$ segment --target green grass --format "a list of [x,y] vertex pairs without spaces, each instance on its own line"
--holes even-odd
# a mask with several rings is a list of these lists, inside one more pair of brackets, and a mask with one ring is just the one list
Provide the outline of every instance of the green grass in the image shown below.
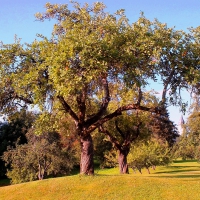
[[132,200],[146,200],[144,199],[153,200],[196,200],[200,199],[200,195],[199,191],[200,185],[200,164],[194,161],[187,162],[177,161],[167,167],[158,167],[155,171],[151,170],[151,174],[147,174],[147,170],[143,170],[142,176],[138,171],[135,175],[132,171],[129,175],[119,175],[117,168],[111,169],[95,170],[95,177],[75,175],[51,179],[40,181],[36,181],[28,183],[0,187],[0,200],[91,200]]

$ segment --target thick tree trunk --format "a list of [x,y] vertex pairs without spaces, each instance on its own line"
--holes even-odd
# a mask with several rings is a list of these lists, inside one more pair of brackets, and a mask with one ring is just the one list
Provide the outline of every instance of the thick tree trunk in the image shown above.
[[127,160],[127,154],[128,156],[127,150],[119,150],[118,158],[120,173],[123,174],[129,174],[129,172]]
[[94,169],[93,156],[93,143],[91,135],[90,134],[88,135],[83,137],[82,135],[81,138],[81,153],[80,170],[80,174],[91,175],[95,174],[94,173]]

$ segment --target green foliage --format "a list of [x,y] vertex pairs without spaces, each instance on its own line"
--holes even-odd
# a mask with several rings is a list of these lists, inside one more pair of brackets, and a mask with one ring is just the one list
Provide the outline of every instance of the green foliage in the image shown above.
[[[158,74],[171,90],[171,96],[170,101],[175,104],[177,97],[176,89],[180,87],[187,87],[186,81],[190,78],[192,83],[193,76],[185,68],[190,68],[193,75],[197,69],[190,62],[188,54],[183,58],[183,53],[189,49],[190,40],[184,32],[175,30],[157,21],[151,22],[142,15],[136,22],[130,24],[122,9],[114,14],[110,14],[105,11],[105,5],[102,3],[94,3],[91,7],[87,4],[81,7],[78,3],[72,3],[75,9],[69,10],[67,5],[62,5],[46,3],[46,13],[37,13],[36,18],[42,21],[46,19],[55,19],[56,23],[52,32],[52,38],[49,39],[42,36],[31,44],[21,45],[19,40],[10,45],[2,45],[0,53],[1,59],[0,65],[1,87],[1,109],[8,113],[9,109],[15,109],[16,102],[10,99],[18,99],[18,103],[24,102],[39,105],[41,109],[47,109],[47,103],[52,107],[57,107],[56,98],[59,95],[64,96],[75,110],[78,108],[74,104],[74,97],[87,86],[90,93],[89,97],[97,100],[99,89],[99,78],[103,75],[109,76],[109,83],[117,83],[117,81],[122,81],[126,87],[139,86],[145,86],[151,78],[155,82]],[[170,78],[168,72],[172,72]],[[7,99],[8,93],[11,98]]]
[[141,173],[141,169],[143,168],[146,168],[149,172],[149,168],[151,167],[158,166],[168,165],[171,161],[170,149],[169,149],[167,144],[159,144],[158,142],[154,141],[149,141],[145,142],[141,142],[133,145],[132,146],[131,150],[128,156],[128,160],[129,166],[133,168],[134,170],[135,168],[138,169]]
[[[27,142],[26,136],[25,135],[30,127],[31,127],[36,117],[34,113],[26,111],[27,110],[22,110],[20,111],[15,113],[9,116],[8,117],[7,119],[8,121],[0,125],[0,156],[4,155],[3,154],[7,149],[9,147],[15,148],[17,144],[19,145]],[[6,169],[4,161],[0,158],[0,176],[4,176],[6,173]]]
[[112,148],[112,144],[107,140],[105,135],[102,133],[94,132],[93,135],[94,152],[94,157],[100,164],[100,166],[103,166],[103,164],[106,158],[105,159],[105,154],[108,152],[110,152]]
[[177,158],[182,158],[183,160],[190,159],[195,159],[199,160],[199,152],[200,134],[199,130],[200,126],[200,114],[199,116],[200,111],[199,107],[200,103],[199,101],[199,97],[197,95],[193,97],[193,102],[190,107],[190,114],[187,120],[186,124],[183,125],[183,132],[181,136],[179,138],[174,148],[174,157]]
[[200,99],[198,95],[195,95],[193,98],[193,102],[190,107],[190,114],[187,120],[187,123],[186,123],[184,128],[187,136],[191,136],[189,137],[194,139],[193,140],[197,139],[197,143],[199,142],[198,139],[200,135],[200,130],[199,132],[200,128]]
[[6,164],[11,166],[11,168],[7,170],[7,177],[11,179],[11,183],[15,184],[24,182],[36,180],[37,179],[37,175],[34,168],[32,167],[32,163],[34,159],[37,159],[35,157],[30,154],[30,151],[27,144],[23,144],[25,145],[19,145],[14,149],[8,149],[8,151],[4,152],[3,159],[6,163]]
[[10,149],[6,152],[4,152],[3,158],[6,164],[10,164],[11,168],[7,173],[7,176],[12,179],[12,183],[19,183],[38,179],[42,179],[47,177],[47,175],[52,175],[54,176],[69,173],[72,168],[74,163],[73,154],[72,150],[63,148],[60,143],[60,139],[58,133],[46,133],[38,136],[34,134],[31,129],[27,135],[28,143],[23,145],[17,145],[15,149]]
[[184,160],[191,159],[195,159],[195,156],[196,146],[190,139],[190,138],[182,136],[180,136],[177,142],[173,148],[174,155],[173,156],[175,159],[180,158],[182,158]]
[[150,132],[151,132],[151,137],[158,141],[159,143],[163,143],[167,142],[170,147],[171,147],[175,144],[176,140],[179,135],[178,134],[177,129],[174,123],[174,122],[171,121],[169,117],[169,113],[166,107],[164,106],[159,114],[154,114],[149,115],[148,127]]
[[109,152],[108,150],[104,152],[103,159],[103,161],[100,166],[102,168],[111,168],[119,166],[118,159],[118,154],[116,149],[111,149]]

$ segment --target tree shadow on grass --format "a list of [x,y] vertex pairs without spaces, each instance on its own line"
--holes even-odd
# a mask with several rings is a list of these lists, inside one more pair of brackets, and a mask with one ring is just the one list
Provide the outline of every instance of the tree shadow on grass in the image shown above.
[[[155,172],[154,173],[155,175],[159,175],[157,176],[152,176],[150,177],[165,178],[179,178],[191,179],[189,178],[196,180],[200,179],[200,167],[196,166],[190,166],[184,165],[182,166],[171,166],[167,167],[167,169],[163,171]],[[176,161],[176,163],[181,163],[181,161]],[[190,162],[195,162],[193,161],[187,161]]]
[[157,176],[150,176],[149,178],[153,177],[156,178],[167,178],[171,179],[176,178],[183,179],[187,179],[187,180],[191,178],[191,179],[196,180],[194,181],[200,180],[200,174],[198,175],[193,175],[195,174],[191,175],[193,174],[189,175],[185,175],[185,174],[180,175],[182,174],[172,175],[168,174],[170,175],[163,176],[165,175],[161,176],[163,175]]
[[186,163],[197,162],[197,160],[174,160],[173,163]]
[[[193,172],[191,171],[195,172],[199,172],[200,174],[200,166],[199,169],[197,167],[191,166],[171,166],[170,165],[169,170],[164,171],[154,172],[154,174],[169,174],[174,173],[189,172]],[[191,169],[188,169],[189,168]]]

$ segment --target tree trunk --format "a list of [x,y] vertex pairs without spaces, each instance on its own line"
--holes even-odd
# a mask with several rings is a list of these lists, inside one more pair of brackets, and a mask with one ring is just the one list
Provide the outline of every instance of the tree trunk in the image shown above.
[[38,178],[39,180],[43,180],[43,176],[41,164],[39,162],[38,171]]
[[127,160],[128,151],[126,150],[119,150],[118,160],[119,164],[120,173],[123,174],[129,174],[129,172]]
[[150,174],[150,170],[149,167],[146,167],[146,168],[148,172],[148,174]]
[[81,153],[80,170],[80,174],[91,175],[95,174],[94,173],[94,169],[93,156],[93,143],[91,135],[90,134],[86,136],[81,136]]

